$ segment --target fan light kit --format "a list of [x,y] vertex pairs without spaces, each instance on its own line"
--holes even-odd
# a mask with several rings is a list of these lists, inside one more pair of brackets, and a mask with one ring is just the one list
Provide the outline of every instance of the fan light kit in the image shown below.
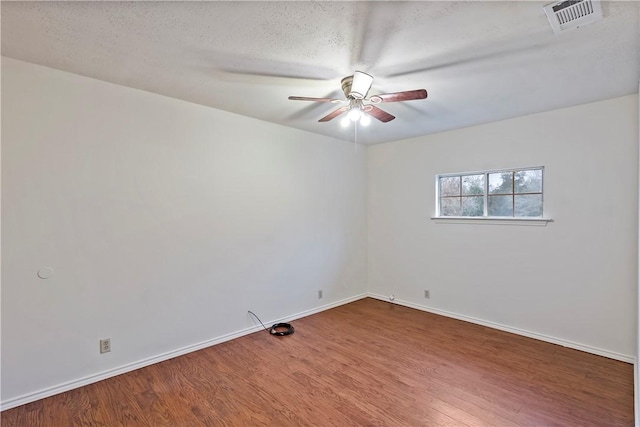
[[345,117],[341,121],[341,126],[346,127],[352,122],[358,122],[362,126],[368,126],[371,122],[370,116],[366,115],[360,107],[355,107],[350,109]]
[[370,125],[371,120],[371,116],[384,123],[388,122],[396,118],[394,116],[374,105],[384,102],[396,102],[423,99],[427,98],[427,91],[424,89],[374,95],[368,98],[367,95],[371,87],[374,80],[372,76],[360,71],[355,71],[353,76],[348,76],[342,79],[341,86],[347,100],[328,98],[315,98],[309,97],[289,96],[288,99],[293,100],[320,102],[326,102],[338,104],[348,103],[348,105],[340,107],[319,120],[319,122],[327,122],[346,112],[346,116],[342,119],[341,124],[346,127],[351,122],[357,122],[364,126]]

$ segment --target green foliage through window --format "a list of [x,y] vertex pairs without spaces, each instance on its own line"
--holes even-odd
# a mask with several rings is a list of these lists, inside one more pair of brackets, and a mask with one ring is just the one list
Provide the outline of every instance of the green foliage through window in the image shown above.
[[481,172],[452,175],[437,175],[438,191],[438,216],[489,217],[543,217],[543,168],[535,168]]

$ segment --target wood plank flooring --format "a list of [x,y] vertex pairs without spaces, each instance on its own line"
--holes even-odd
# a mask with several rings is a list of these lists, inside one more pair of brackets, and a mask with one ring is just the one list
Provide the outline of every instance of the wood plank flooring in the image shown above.
[[2,412],[0,419],[2,426],[390,426],[633,426],[633,365],[543,342],[371,299],[364,299],[295,321],[296,332],[292,336],[276,338],[263,331],[26,405]]

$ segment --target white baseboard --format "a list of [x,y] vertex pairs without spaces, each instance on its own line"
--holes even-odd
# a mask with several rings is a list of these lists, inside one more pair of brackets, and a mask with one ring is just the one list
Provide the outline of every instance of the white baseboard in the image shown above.
[[551,343],[597,355],[624,362],[635,364],[636,360],[634,356],[627,355],[614,352],[550,336],[513,327],[464,315],[417,304],[407,301],[395,299],[391,302],[388,296],[368,292],[367,296],[376,299],[444,316],[484,326]]
[[[0,412],[9,409],[87,385],[144,367],[225,342],[261,330],[263,326],[259,325],[204,341],[151,357],[64,383],[0,402]],[[317,313],[367,297],[367,293],[351,297],[282,318],[270,321],[266,324],[273,324],[283,322],[288,322]]]

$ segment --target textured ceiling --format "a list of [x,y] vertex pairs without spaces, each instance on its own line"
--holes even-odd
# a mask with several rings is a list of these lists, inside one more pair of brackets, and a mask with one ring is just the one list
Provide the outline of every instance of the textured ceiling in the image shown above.
[[603,21],[554,36],[542,8],[547,2],[528,1],[446,2],[112,2],[1,2],[2,55],[217,108],[279,124],[352,141],[355,127],[341,128],[339,120],[319,124],[317,120],[336,108],[335,104],[288,101],[287,96],[342,97],[340,79],[358,69],[376,77],[370,94],[426,88],[430,96],[425,100],[380,105],[398,118],[386,124],[375,121],[368,127],[357,129],[358,143],[373,144],[457,128],[639,92],[639,2],[602,2]]

